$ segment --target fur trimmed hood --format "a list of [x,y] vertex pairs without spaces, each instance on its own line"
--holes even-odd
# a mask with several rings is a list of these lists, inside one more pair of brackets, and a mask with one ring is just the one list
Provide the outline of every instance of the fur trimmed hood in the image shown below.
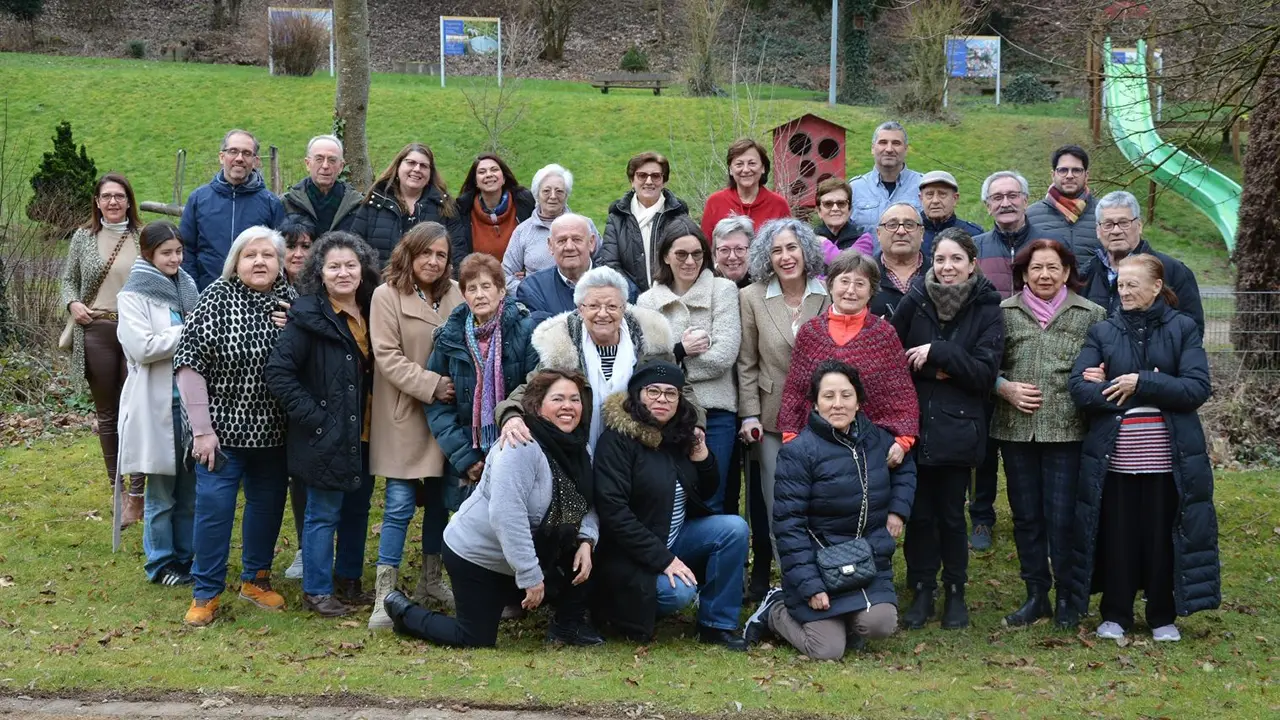
[[663,432],[658,428],[644,424],[632,417],[625,408],[627,397],[626,392],[618,392],[611,395],[606,399],[602,408],[603,420],[605,427],[636,441],[651,449],[659,448],[663,439]]
[[[581,342],[583,323],[581,316],[575,310],[554,316],[539,324],[533,333],[531,343],[538,353],[544,368],[583,372],[585,363],[582,357]],[[653,357],[671,358],[674,350],[674,341],[670,327],[666,319],[655,311],[627,304],[624,319],[636,350],[638,364]]]

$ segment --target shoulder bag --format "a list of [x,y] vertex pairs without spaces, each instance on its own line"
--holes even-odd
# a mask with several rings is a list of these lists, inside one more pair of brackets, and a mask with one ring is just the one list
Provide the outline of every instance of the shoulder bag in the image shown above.
[[864,588],[870,584],[877,574],[874,553],[868,541],[862,535],[868,511],[868,480],[865,453],[859,458],[859,450],[855,447],[852,452],[862,488],[862,499],[857,536],[852,540],[830,545],[826,544],[809,529],[808,532],[818,546],[816,560],[823,583],[829,593],[838,594]]
[[[109,257],[103,269],[95,281],[93,293],[80,301],[88,307],[96,300],[97,291],[105,280],[126,240],[131,237],[131,232],[125,232]],[[58,346],[60,350],[67,351],[72,349],[74,341],[74,330],[76,323],[74,316],[69,316],[63,330],[59,337]]]

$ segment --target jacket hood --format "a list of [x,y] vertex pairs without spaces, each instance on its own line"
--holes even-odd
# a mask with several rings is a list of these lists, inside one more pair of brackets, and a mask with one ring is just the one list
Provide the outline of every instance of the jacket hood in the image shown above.
[[602,418],[605,426],[624,436],[637,441],[650,449],[657,449],[661,446],[663,435],[661,429],[645,424],[634,418],[625,408],[628,393],[622,392],[617,392],[607,397],[602,408]]
[[811,411],[808,421],[808,428],[817,435],[831,442],[860,444],[868,431],[873,429],[872,424],[860,408],[856,413],[853,421],[847,431],[843,432],[838,431],[815,410]]
[[[674,211],[682,210],[687,212],[687,208],[684,202],[677,196],[665,187],[662,192],[665,199],[665,205],[664,214],[668,214]],[[631,202],[635,194],[635,190],[629,190],[618,200],[610,206],[610,211],[629,216],[631,215]]]
[[229,183],[226,179],[223,171],[219,170],[210,183],[214,191],[221,195],[231,197],[236,195],[256,193],[266,188],[261,172],[257,170],[251,171],[245,182],[237,186]]
[[[575,311],[569,311],[552,317],[538,325],[531,336],[531,343],[538,352],[542,366],[556,369],[582,371],[581,343],[582,321]],[[628,304],[624,313],[624,321],[627,325],[637,352],[637,361],[649,356],[670,354],[673,350],[674,343],[669,325],[664,317],[655,311]]]
[[[470,310],[466,302],[461,302],[450,313],[445,323],[435,331],[435,342],[462,349],[465,336],[465,322]],[[509,297],[503,301],[501,323],[504,336],[509,336],[514,326],[525,318],[529,316],[529,311],[522,305]]]

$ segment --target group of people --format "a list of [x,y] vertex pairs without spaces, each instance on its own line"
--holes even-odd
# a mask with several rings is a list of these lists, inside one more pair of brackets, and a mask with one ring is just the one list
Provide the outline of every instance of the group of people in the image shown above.
[[[308,143],[305,178],[279,200],[263,188],[253,135],[234,129],[223,138],[220,173],[190,196],[181,221],[140,224],[129,180],[113,173],[98,180],[92,219],[73,236],[63,280],[74,358],[93,394],[108,477],[129,480],[124,520],[143,518],[147,576],[157,584],[194,586],[186,624],[212,624],[226,588],[232,527],[243,487],[240,598],[269,611],[286,606],[272,579],[274,553],[289,496],[300,548],[285,576],[300,579],[304,607],[328,618],[370,607],[368,624],[450,646],[494,646],[501,620],[551,604],[550,641],[595,646],[608,634],[649,642],[660,618],[695,605],[699,640],[738,651],[772,633],[814,658],[836,658],[869,639],[924,626],[935,616],[941,575],[943,628],[966,628],[969,547],[990,548],[997,467],[1002,457],[1026,601],[1003,619],[1012,626],[1049,618],[1074,628],[1100,589],[1101,638],[1132,633],[1134,596],[1145,590],[1147,623],[1157,640],[1178,640],[1175,618],[1220,604],[1212,474],[1196,410],[1211,394],[1198,289],[1187,266],[1146,244],[1137,200],[1127,192],[1091,195],[1086,151],[1071,145],[1054,152],[1048,197],[1030,204],[1028,181],[1015,171],[994,172],[980,187],[992,231],[954,217],[960,186],[951,173],[908,170],[906,130],[886,122],[872,136],[873,170],[817,188],[817,226],[793,217],[785,198],[765,188],[771,166],[764,146],[747,139],[726,153],[727,187],[708,198],[699,226],[667,184],[672,170],[664,156],[646,151],[627,163],[631,189],[610,206],[604,233],[567,206],[574,176],[560,164],[543,167],[526,190],[497,155],[478,155],[457,198],[451,198],[428,146],[407,144],[364,195],[341,182],[342,142],[324,135]],[[385,506],[372,593],[362,586],[374,478],[384,477]],[[412,594],[400,592],[406,534],[421,506],[423,566]],[[911,599],[900,614],[891,559],[902,536]],[[744,601],[760,605],[741,623]]]

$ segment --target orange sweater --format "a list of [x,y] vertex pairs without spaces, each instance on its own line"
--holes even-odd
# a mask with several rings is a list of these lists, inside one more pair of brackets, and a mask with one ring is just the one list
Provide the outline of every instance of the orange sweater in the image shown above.
[[[472,239],[472,251],[489,254],[501,262],[510,239],[519,223],[517,218],[515,197],[511,197],[506,211],[497,217],[496,225],[491,219],[491,215],[483,210],[481,199],[477,196],[472,205],[471,219]],[[461,257],[454,261],[461,262]]]

